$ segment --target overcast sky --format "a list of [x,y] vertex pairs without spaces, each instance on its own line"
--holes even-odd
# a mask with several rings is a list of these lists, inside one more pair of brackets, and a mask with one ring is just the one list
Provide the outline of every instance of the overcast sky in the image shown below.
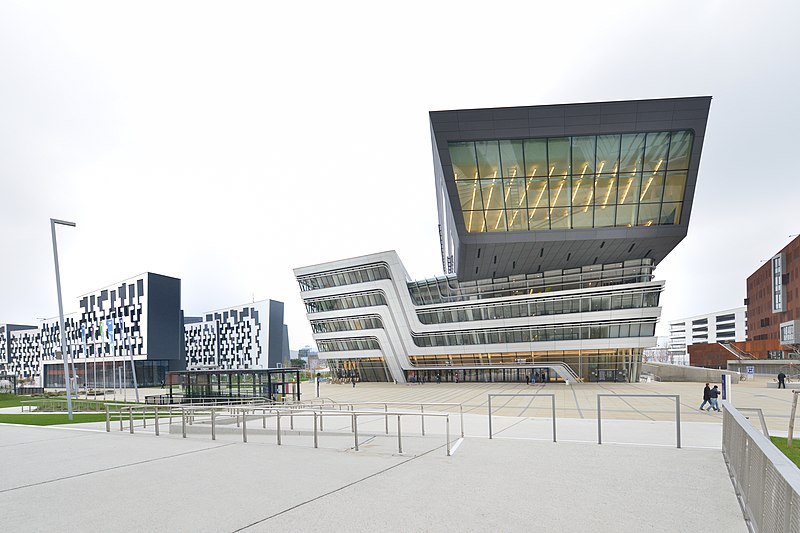
[[656,278],[667,280],[659,334],[666,334],[668,320],[743,305],[745,278],[800,231],[800,186],[797,156],[800,9],[797,2],[682,1],[648,2],[428,2],[418,10],[413,3],[349,2],[0,2],[0,323],[31,323],[57,314],[49,217],[75,221],[78,227],[58,229],[65,312],[77,310],[76,296],[146,271],[182,278],[182,307],[190,314],[266,298],[284,301],[292,349],[314,343],[291,268],[391,249],[397,250],[413,279],[442,275],[427,111],[435,110],[707,95],[713,98],[688,237],[657,267]]

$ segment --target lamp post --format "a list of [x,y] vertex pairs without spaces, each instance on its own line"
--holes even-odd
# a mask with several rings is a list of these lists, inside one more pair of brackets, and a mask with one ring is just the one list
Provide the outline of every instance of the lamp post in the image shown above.
[[69,420],[73,420],[73,415],[71,397],[71,390],[69,376],[69,368],[67,358],[65,327],[61,290],[57,248],[56,239],[56,224],[75,227],[76,223],[50,218],[54,260],[58,302],[60,333],[60,338],[66,390],[68,413]]

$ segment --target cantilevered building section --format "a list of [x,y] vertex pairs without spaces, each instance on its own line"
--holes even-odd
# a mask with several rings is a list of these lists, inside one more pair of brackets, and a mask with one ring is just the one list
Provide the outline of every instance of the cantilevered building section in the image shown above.
[[663,282],[653,280],[653,269],[686,235],[711,97],[434,112],[430,114],[444,278],[411,282],[395,252],[391,252],[295,269],[319,351],[337,373],[369,380],[443,379],[448,381],[603,380],[636,380],[642,349],[653,345]]

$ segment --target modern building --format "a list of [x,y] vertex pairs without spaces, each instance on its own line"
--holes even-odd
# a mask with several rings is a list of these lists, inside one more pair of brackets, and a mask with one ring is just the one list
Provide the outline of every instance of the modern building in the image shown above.
[[772,368],[780,363],[762,365],[754,360],[786,360],[787,366],[800,358],[800,323],[800,237],[796,237],[749,276],[746,281],[747,339],[743,342],[736,341],[722,345],[696,345],[688,347],[692,365],[720,368],[738,368],[743,365],[756,367],[756,373],[760,372],[759,367]]
[[652,279],[655,266],[686,236],[711,97],[430,112],[442,261],[445,276],[412,282],[394,251],[294,269],[320,353],[335,373],[372,380],[524,381],[528,379],[565,380],[637,380],[643,349],[655,344],[654,334],[663,282]]
[[775,359],[784,357],[789,353],[795,352],[800,343],[800,237],[796,237],[751,275],[747,279],[748,328],[751,340],[772,341],[767,350],[767,358]]
[[184,330],[187,364],[188,369],[222,369],[280,368],[285,366],[283,357],[284,345],[284,327],[283,321],[284,309],[283,302],[266,300],[204,313],[199,317],[186,317],[184,321]]
[[[229,370],[286,366],[284,356],[288,349],[287,329],[283,322],[283,302],[269,300],[205,313],[201,317],[185,318],[181,306],[181,279],[148,272],[78,297],[79,312],[64,315],[65,334],[71,374],[78,375],[79,384],[107,388],[133,384],[130,367],[132,359],[138,384],[146,387],[165,383],[167,372],[201,368]],[[38,326],[6,324],[0,325],[0,374],[6,373],[16,376],[18,380],[46,387],[61,387],[65,385],[59,318],[44,319]]]
[[669,338],[668,355],[675,361],[689,361],[689,353],[687,346],[697,344],[729,343],[733,341],[745,341],[747,337],[747,308],[743,306],[737,308],[729,309],[690,317],[669,322]]

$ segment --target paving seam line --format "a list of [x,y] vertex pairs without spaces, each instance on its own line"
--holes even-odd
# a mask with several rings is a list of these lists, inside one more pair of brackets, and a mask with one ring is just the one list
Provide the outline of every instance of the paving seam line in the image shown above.
[[311,503],[338,492],[367,480],[385,473],[391,470],[441,449],[443,444],[432,449],[376,472],[324,493],[315,497],[299,503],[281,511],[231,531],[231,533],[237,533],[258,525],[276,517],[294,510],[307,504]]
[[102,469],[62,477],[19,486],[6,489],[0,489],[0,494],[16,490],[23,489],[46,484],[105,472],[113,470],[125,468],[178,457],[207,451],[234,445],[237,443],[229,443],[198,450],[194,450],[166,456],[154,458],[127,464],[114,466]]

